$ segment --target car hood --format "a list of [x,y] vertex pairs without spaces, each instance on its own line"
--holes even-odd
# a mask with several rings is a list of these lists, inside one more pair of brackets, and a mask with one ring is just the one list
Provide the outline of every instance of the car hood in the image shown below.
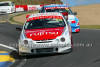
[[27,38],[31,38],[33,40],[44,40],[55,39],[56,37],[61,35],[64,29],[64,27],[60,27],[56,28],[49,28],[39,29],[25,30],[25,34]]

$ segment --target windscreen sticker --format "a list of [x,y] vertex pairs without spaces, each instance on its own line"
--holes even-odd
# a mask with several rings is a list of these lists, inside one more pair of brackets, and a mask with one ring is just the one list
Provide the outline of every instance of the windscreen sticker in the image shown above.
[[56,19],[56,21],[62,21],[62,19]]
[[70,9],[65,9],[68,10]]
[[50,9],[70,9],[67,7],[49,7],[45,8],[45,10]]
[[27,21],[35,20],[39,19],[43,19],[52,18],[60,19],[56,21],[62,21],[63,17],[61,16],[39,16],[37,17],[28,18]]
[[9,7],[11,4],[12,3],[9,3]]
[[42,16],[61,16],[61,14],[59,13],[46,13],[42,14],[44,13],[41,13],[37,14],[33,14],[33,17]]

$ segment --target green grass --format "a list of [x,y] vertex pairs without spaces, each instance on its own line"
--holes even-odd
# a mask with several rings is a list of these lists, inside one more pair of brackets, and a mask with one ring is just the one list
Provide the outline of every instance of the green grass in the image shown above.
[[63,3],[59,0],[0,0],[0,2],[5,1],[10,1],[15,2],[16,5],[34,5],[47,4],[53,4],[51,3],[56,4],[61,4]]
[[[100,29],[100,25],[80,25],[80,28],[83,29]],[[35,12],[36,11],[32,11],[25,13],[21,13],[12,17],[9,18],[9,20],[18,24],[23,25],[25,23],[19,22],[13,19],[14,17],[23,15],[29,13]]]
[[16,21],[13,19],[15,16],[13,18],[12,16],[9,20],[20,25],[23,25],[23,23]]
[[9,18],[9,20],[13,22],[18,24],[23,25],[24,23],[16,21],[15,19],[14,21],[14,17],[19,16],[30,13],[36,12],[38,11],[28,11],[30,12],[22,13],[21,13]]
[[80,28],[83,29],[100,29],[100,25],[80,25]]
[[19,14],[9,18],[9,20],[13,22],[18,24],[22,25],[24,24],[13,19],[14,17],[26,14],[27,13],[21,13]]

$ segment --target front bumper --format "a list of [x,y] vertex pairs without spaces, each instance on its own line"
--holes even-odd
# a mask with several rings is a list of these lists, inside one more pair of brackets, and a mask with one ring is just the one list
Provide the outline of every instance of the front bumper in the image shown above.
[[10,9],[9,11],[7,10],[3,11],[0,11],[0,14],[3,14],[12,13]]
[[80,26],[75,26],[77,27],[70,27],[72,28],[72,32],[80,32]]
[[[37,41],[33,42],[36,44],[31,43],[33,44],[29,43],[31,44],[28,44],[28,46],[25,45],[24,47],[21,42],[20,44],[19,42],[19,54],[27,54],[25,55],[30,54],[42,54],[55,53],[61,53],[70,52],[72,48],[71,41],[70,42],[68,38],[67,41],[68,42],[64,41],[67,43],[63,43],[58,44],[57,40],[53,40],[43,41]],[[45,44],[45,42],[46,42],[46,43]],[[50,43],[47,43],[48,42]],[[32,47],[32,45],[33,45],[33,46]]]
[[48,54],[61,53],[68,53],[72,51],[72,50],[71,46],[70,48],[65,48],[63,51],[59,52],[57,48],[45,48],[35,49],[31,49],[31,51],[29,52],[24,52],[26,51],[20,52],[19,50],[19,55],[33,55],[44,54]]

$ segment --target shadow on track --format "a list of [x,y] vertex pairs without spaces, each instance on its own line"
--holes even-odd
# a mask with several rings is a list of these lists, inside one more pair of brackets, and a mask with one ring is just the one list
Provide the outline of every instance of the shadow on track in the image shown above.
[[12,56],[16,59],[20,59],[27,58],[25,59],[37,58],[49,57],[52,56],[63,55],[71,53],[72,52],[64,53],[58,53],[46,54],[35,54],[24,56],[20,56],[17,51],[13,51],[9,54]]

